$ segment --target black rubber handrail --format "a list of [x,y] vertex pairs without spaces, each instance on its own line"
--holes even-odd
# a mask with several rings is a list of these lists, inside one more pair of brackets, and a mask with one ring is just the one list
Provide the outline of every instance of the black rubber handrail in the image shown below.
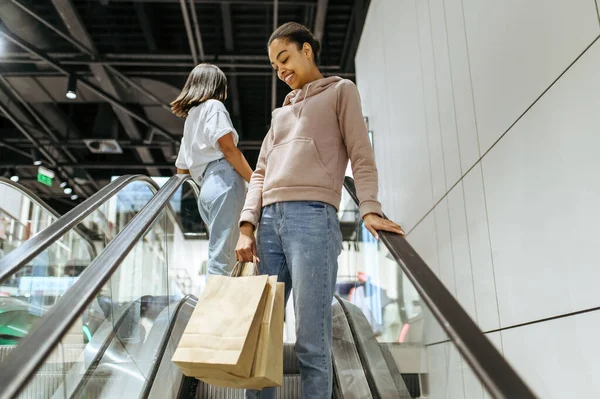
[[[0,284],[28,263],[71,229],[77,229],[77,225],[126,186],[134,182],[142,181],[147,183],[153,190],[158,191],[158,186],[156,182],[148,176],[142,175],[126,175],[118,178],[110,184],[104,187],[86,200],[61,217],[53,211],[59,217],[56,221],[36,235],[13,250],[0,260]],[[94,258],[98,255],[94,252]]]
[[[58,220],[61,216],[56,210],[51,207],[44,201],[29,189],[4,177],[0,177],[0,183],[8,186],[18,191],[23,195],[30,199],[33,202],[54,216]],[[85,241],[93,258],[97,255],[96,250],[90,237],[82,230],[81,230],[77,225],[74,229],[81,237]]]
[[19,342],[17,346],[0,365],[0,399],[7,399],[15,397],[26,387],[30,380],[30,376],[39,368],[60,342],[62,338],[85,310],[88,305],[100,291],[129,253],[155,222],[157,218],[169,205],[169,201],[183,183],[192,178],[188,175],[174,175],[143,208],[107,246],[85,270],[76,281],[47,313],[33,330]]
[[[412,283],[423,301],[428,307],[457,349],[470,366],[492,397],[498,399],[533,399],[537,397],[487,338],[459,303],[403,236],[386,232],[379,232],[380,239],[399,265],[403,272]],[[346,176],[344,186],[357,205],[359,203],[353,178]]]

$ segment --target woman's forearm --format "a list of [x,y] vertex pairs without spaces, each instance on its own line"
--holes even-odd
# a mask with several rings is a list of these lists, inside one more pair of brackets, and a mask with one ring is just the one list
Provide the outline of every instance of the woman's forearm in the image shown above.
[[241,176],[248,182],[249,182],[253,172],[247,161],[241,151],[237,148],[233,148],[232,150],[223,152],[226,159]]

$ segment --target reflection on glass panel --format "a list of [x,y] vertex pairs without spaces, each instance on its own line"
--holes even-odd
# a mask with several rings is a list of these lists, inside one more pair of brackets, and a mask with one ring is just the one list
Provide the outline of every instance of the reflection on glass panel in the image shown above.
[[383,395],[392,393],[397,397],[430,398],[484,398],[487,394],[484,388],[420,297],[417,291],[383,244],[375,239],[363,225],[357,205],[345,191],[339,211],[340,226],[344,240],[343,250],[339,260],[337,295],[346,301],[347,311],[353,316],[355,333],[359,339],[359,345],[365,352],[365,360],[374,372],[373,378]]
[[75,324],[52,356],[48,359],[20,397],[25,398],[65,398],[70,397],[125,398],[138,397],[145,385],[155,362],[175,307],[181,296],[170,291],[168,253],[173,227],[173,221],[164,210],[143,238],[138,242]]
[[[8,297],[26,304],[29,313],[32,317],[26,331],[30,329],[37,321],[75,282],[81,273],[138,212],[140,208],[131,206],[132,201],[139,203],[139,192],[147,202],[153,195],[153,191],[146,182],[133,182],[128,185],[128,192],[118,194],[107,201],[85,218],[79,225],[77,230],[70,230],[23,267],[0,284],[0,295]],[[19,193],[21,214],[27,217],[18,221],[25,227],[18,243],[19,244],[32,237],[57,219],[40,206]],[[87,334],[96,327],[92,317],[91,323],[82,325]],[[9,335],[12,342],[17,343],[24,333]],[[138,197],[130,196],[131,192],[138,193]],[[0,322],[0,330],[6,327]]]

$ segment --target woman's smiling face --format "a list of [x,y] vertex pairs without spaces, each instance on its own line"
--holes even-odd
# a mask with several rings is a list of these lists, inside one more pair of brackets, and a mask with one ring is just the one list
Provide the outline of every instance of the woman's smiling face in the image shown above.
[[311,46],[306,42],[299,48],[298,44],[284,39],[276,39],[269,45],[268,50],[269,58],[273,67],[277,73],[279,79],[286,83],[292,90],[302,88],[305,84],[310,82],[310,78],[314,73],[316,66],[314,60]]

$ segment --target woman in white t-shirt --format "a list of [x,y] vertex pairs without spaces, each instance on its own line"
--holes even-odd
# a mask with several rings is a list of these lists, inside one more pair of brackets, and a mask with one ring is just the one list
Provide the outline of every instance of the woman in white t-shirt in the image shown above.
[[244,181],[249,182],[253,171],[244,156],[237,147],[239,136],[233,126],[228,112],[223,103],[227,97],[227,79],[224,73],[216,66],[209,64],[200,64],[192,70],[182,91],[176,100],[171,103],[172,111],[178,116],[186,118],[184,132],[176,165],[178,174],[190,174],[201,187],[199,202],[200,213],[209,230],[208,273],[213,274],[229,274],[236,262],[234,250],[239,234],[237,223],[245,200],[246,188]]

